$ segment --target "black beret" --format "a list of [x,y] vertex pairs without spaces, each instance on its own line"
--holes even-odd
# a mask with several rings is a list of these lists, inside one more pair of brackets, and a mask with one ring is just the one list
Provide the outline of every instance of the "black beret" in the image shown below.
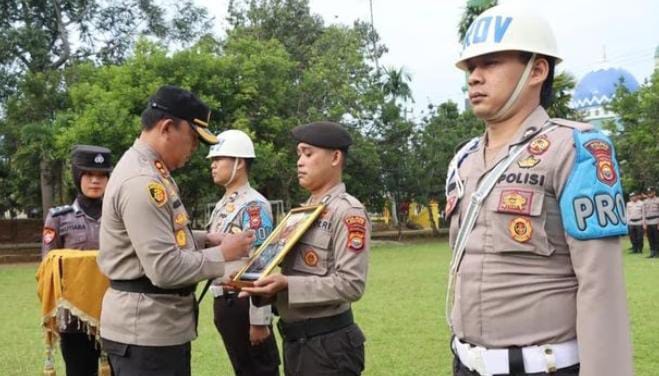
[[302,142],[322,148],[347,150],[352,143],[352,138],[345,128],[339,124],[331,122],[322,121],[303,125],[299,125],[292,130],[292,135],[297,142]]
[[167,85],[159,88],[157,92],[150,98],[149,106],[189,122],[198,134],[201,140],[208,144],[215,144],[218,142],[216,136],[211,133],[208,128],[211,113],[209,107],[192,93],[188,91],[175,86]]
[[71,155],[71,163],[73,168],[83,171],[96,171],[108,173],[112,171],[111,152],[108,148],[98,146],[86,145],[75,145],[72,150]]

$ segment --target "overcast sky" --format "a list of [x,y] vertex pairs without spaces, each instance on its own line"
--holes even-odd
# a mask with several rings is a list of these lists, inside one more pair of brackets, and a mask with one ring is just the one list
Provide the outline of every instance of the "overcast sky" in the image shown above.
[[[605,50],[609,65],[628,69],[640,83],[651,75],[654,68],[654,52],[659,43],[659,0],[501,0],[500,4],[515,1],[531,4],[547,17],[555,32],[559,50],[565,60],[558,66],[558,71],[567,70],[579,78],[600,66]],[[412,87],[417,115],[430,103],[437,104],[450,99],[461,104],[463,100],[461,88],[464,83],[464,75],[453,65],[459,51],[457,27],[467,0],[373,0],[375,28],[389,51],[380,61],[382,66],[403,67],[412,75]],[[369,0],[310,0],[311,11],[321,15],[328,24],[334,23],[351,24],[355,19],[370,20]],[[198,4],[206,6],[215,18],[217,34],[226,28],[227,0],[195,0]]]

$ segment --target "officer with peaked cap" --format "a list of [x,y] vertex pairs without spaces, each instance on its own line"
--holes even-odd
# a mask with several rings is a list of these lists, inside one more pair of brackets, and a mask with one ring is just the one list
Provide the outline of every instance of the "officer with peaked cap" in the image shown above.
[[[55,249],[97,250],[99,246],[99,232],[102,201],[109,175],[112,170],[111,151],[104,147],[85,145],[76,145],[71,152],[71,162],[73,179],[77,192],[76,198],[72,204],[49,209],[44,225],[42,239],[42,257],[45,258],[48,252]],[[76,375],[85,376],[97,374],[99,355],[99,347],[94,338],[88,334],[85,323],[67,308],[58,308],[57,319],[62,355],[65,363],[67,375]],[[83,288],[86,286],[71,286],[71,288]]]
[[[262,244],[273,230],[273,220],[271,206],[267,199],[249,185],[249,174],[252,163],[256,156],[253,143],[247,133],[233,129],[218,134],[218,144],[211,146],[207,159],[211,159],[211,172],[214,184],[224,187],[224,195],[216,204],[207,227],[208,232],[228,233],[255,230],[255,240],[253,250]],[[251,304],[248,297],[239,298],[234,290],[225,290],[221,285],[223,279],[217,279],[211,289],[214,299],[213,309],[215,325],[222,338],[236,375],[247,376],[279,375],[279,355],[275,339],[272,333],[272,313],[271,306],[257,307]],[[224,275],[229,275],[243,267],[245,262],[236,262],[234,268],[228,267]]]
[[283,340],[284,367],[286,375],[360,375],[364,368],[364,335],[353,319],[351,304],[361,298],[365,290],[370,240],[370,222],[365,209],[361,202],[346,192],[346,188],[342,181],[342,174],[349,146],[352,142],[350,135],[341,125],[329,122],[317,122],[293,128],[292,134],[297,143],[297,172],[299,184],[312,194],[306,205],[325,203],[326,207],[323,213],[286,256],[282,264],[281,274],[274,274],[255,282],[255,287],[243,289],[243,294],[261,295],[274,301],[281,318],[278,324]]
[[131,148],[121,157],[108,184],[104,202],[100,236],[99,268],[110,280],[110,286],[104,297],[101,318],[101,338],[115,375],[190,375],[191,340],[196,337],[197,304],[194,293],[197,281],[223,276],[225,262],[245,257],[255,236],[251,231],[223,236],[203,233],[195,238],[190,228],[190,217],[180,197],[179,189],[169,172],[184,165],[201,141],[210,144],[218,143],[216,137],[207,129],[210,117],[209,107],[190,92],[174,86],[162,86],[151,98],[147,107],[142,114],[142,132]]
[[627,204],[626,210],[628,219],[629,232],[629,236],[632,247],[632,253],[642,253],[644,240],[644,205],[637,192],[632,192],[630,195],[630,200]]
[[545,110],[550,103],[554,66],[561,61],[551,28],[546,20],[521,4],[506,3],[489,9],[476,18],[466,33],[457,67],[466,72],[469,97],[473,113],[487,124],[484,135],[467,142],[452,159],[446,184],[447,216],[450,220],[450,243],[453,249],[447,297],[447,319],[454,335],[452,347],[455,354],[454,375],[531,375],[631,376],[633,370],[620,237],[628,233],[620,177],[614,146],[608,137],[588,124],[550,118]]
[[646,190],[647,198],[643,201],[644,213],[644,228],[647,234],[650,248],[650,253],[649,258],[658,257],[659,249],[659,198],[656,197],[656,193],[654,187],[648,187]]

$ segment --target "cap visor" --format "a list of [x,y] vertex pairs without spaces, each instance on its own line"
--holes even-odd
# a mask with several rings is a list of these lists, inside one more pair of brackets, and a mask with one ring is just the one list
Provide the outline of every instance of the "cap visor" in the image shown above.
[[194,128],[198,134],[201,141],[209,145],[213,145],[218,143],[218,141],[217,137],[206,129],[206,128],[195,125],[193,125]]

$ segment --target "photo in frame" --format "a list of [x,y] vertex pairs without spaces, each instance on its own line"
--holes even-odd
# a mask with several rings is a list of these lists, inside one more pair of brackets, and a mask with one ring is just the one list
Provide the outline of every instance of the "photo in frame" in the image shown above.
[[316,220],[322,212],[325,206],[324,204],[319,204],[292,209],[284,218],[281,222],[261,245],[243,268],[238,272],[229,285],[239,288],[253,285],[253,282],[269,274],[279,265],[286,255]]

